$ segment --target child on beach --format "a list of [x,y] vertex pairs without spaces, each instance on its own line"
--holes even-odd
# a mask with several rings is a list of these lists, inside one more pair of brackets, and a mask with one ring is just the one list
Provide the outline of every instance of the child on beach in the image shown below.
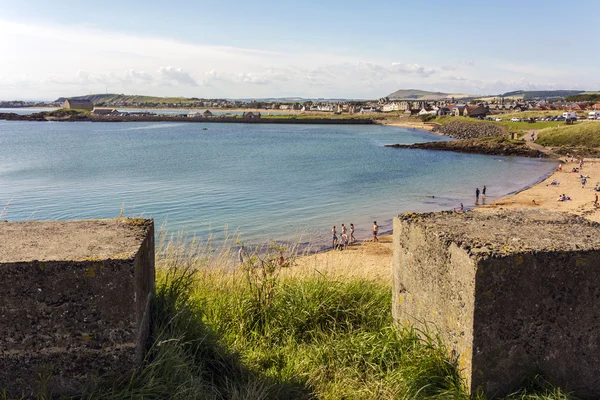
[[352,244],[355,243],[356,240],[354,236],[355,229],[353,223],[351,223],[350,226],[350,241]]
[[348,246],[348,236],[347,234],[343,234],[341,235],[343,244],[343,250],[347,250]]
[[335,248],[336,243],[338,242],[338,238],[336,234],[337,233],[336,226],[333,226],[332,231],[332,248]]

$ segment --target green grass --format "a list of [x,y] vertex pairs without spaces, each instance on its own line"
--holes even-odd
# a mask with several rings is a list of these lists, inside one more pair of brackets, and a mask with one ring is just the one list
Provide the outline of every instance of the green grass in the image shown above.
[[546,146],[557,147],[557,146],[570,147],[600,148],[600,123],[594,122],[586,122],[584,123],[578,123],[574,125],[566,125],[559,127],[545,129],[539,132],[536,143]]
[[[126,377],[106,377],[94,383],[76,399],[244,399],[251,400],[274,399],[447,399],[468,400],[455,360],[449,357],[447,350],[435,334],[392,324],[390,285],[363,280],[341,281],[312,275],[304,277],[280,275],[281,269],[275,261],[280,253],[286,253],[286,265],[293,265],[293,252],[271,245],[264,253],[252,255],[244,266],[234,270],[228,265],[233,255],[228,249],[229,245],[216,250],[211,242],[201,248],[172,241],[161,244],[158,253],[158,274],[157,291],[153,305],[153,344],[143,366],[136,374]],[[515,400],[572,399],[536,376],[508,399]],[[45,392],[37,398],[48,398]]]
[[567,124],[563,121],[539,121],[531,123],[527,122],[513,122],[509,121],[493,122],[499,124],[500,124],[506,127],[510,131],[520,131],[524,133],[530,130],[538,130],[547,128],[552,127],[563,126]]
[[61,109],[54,110],[47,113],[48,116],[55,117],[61,117],[82,116],[88,116],[91,114],[90,111],[86,110],[78,109],[73,109],[59,108]]

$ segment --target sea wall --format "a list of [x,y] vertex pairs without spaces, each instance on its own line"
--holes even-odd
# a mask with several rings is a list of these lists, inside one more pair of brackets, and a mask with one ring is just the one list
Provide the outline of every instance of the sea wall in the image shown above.
[[548,157],[548,155],[530,147],[523,141],[513,141],[503,138],[495,137],[486,139],[471,139],[418,143],[406,145],[407,144],[399,144],[385,145],[385,147],[412,149],[451,151],[463,153],[474,154],[496,155],[509,156],[533,157],[537,158],[542,157]]
[[99,375],[122,377],[140,365],[147,349],[150,331],[150,300],[154,290],[154,229],[152,220],[119,219],[113,220],[0,223],[0,241],[3,245],[0,254],[0,388],[5,389],[9,397],[34,397],[42,383],[52,395],[75,393]]
[[600,297],[600,225],[568,214],[537,210],[503,211],[457,213],[405,214],[394,219],[394,262],[393,315],[396,322],[415,324],[440,334],[451,355],[458,357],[459,368],[472,394],[480,390],[491,398],[503,396],[518,387],[524,377],[530,374],[541,374],[550,381],[582,397],[597,398],[600,394]]
[[[338,125],[369,125],[374,123],[373,119],[367,118],[295,118],[291,117],[279,118],[264,117],[258,118],[224,117],[217,116],[206,118],[193,118],[184,116],[100,116],[75,115],[75,116],[60,118],[52,118],[53,121],[66,122],[174,122],[197,123],[233,123],[256,124],[315,124]],[[21,115],[14,113],[0,113],[0,120],[39,121],[45,121],[49,118],[40,113],[25,115]]]

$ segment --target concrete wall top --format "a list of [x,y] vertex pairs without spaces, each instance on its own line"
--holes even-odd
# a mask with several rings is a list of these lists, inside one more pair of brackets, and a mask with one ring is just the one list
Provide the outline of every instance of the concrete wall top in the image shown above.
[[415,223],[444,240],[454,243],[469,252],[472,257],[483,258],[502,256],[513,253],[545,251],[582,251],[600,249],[600,224],[567,213],[530,209],[520,210],[491,210],[471,211],[463,213],[444,212],[423,214],[407,213],[398,216],[399,220],[411,223]]
[[101,259],[129,259],[134,257],[145,237],[148,230],[152,225],[152,220],[123,218],[119,219],[68,221],[50,221],[8,222],[0,223],[0,264],[7,263],[38,261],[87,261]]

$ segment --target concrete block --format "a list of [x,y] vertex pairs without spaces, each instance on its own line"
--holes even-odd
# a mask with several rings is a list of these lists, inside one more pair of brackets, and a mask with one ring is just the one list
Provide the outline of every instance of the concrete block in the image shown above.
[[9,396],[30,396],[36,389],[37,381],[48,378],[47,387],[54,394],[71,393],[79,390],[95,376],[108,374],[123,375],[140,365],[148,345],[150,324],[150,299],[155,290],[154,249],[154,228],[152,220],[132,219],[0,223],[0,387],[7,389]]
[[531,373],[541,373],[554,383],[583,397],[600,398],[600,267],[600,225],[569,214],[536,210],[482,210],[464,213],[403,214],[394,219],[394,262],[393,316],[396,321],[421,326],[426,325],[440,334],[451,352],[459,356],[459,365],[471,393],[482,390],[490,397],[504,396],[519,385],[524,377]]

